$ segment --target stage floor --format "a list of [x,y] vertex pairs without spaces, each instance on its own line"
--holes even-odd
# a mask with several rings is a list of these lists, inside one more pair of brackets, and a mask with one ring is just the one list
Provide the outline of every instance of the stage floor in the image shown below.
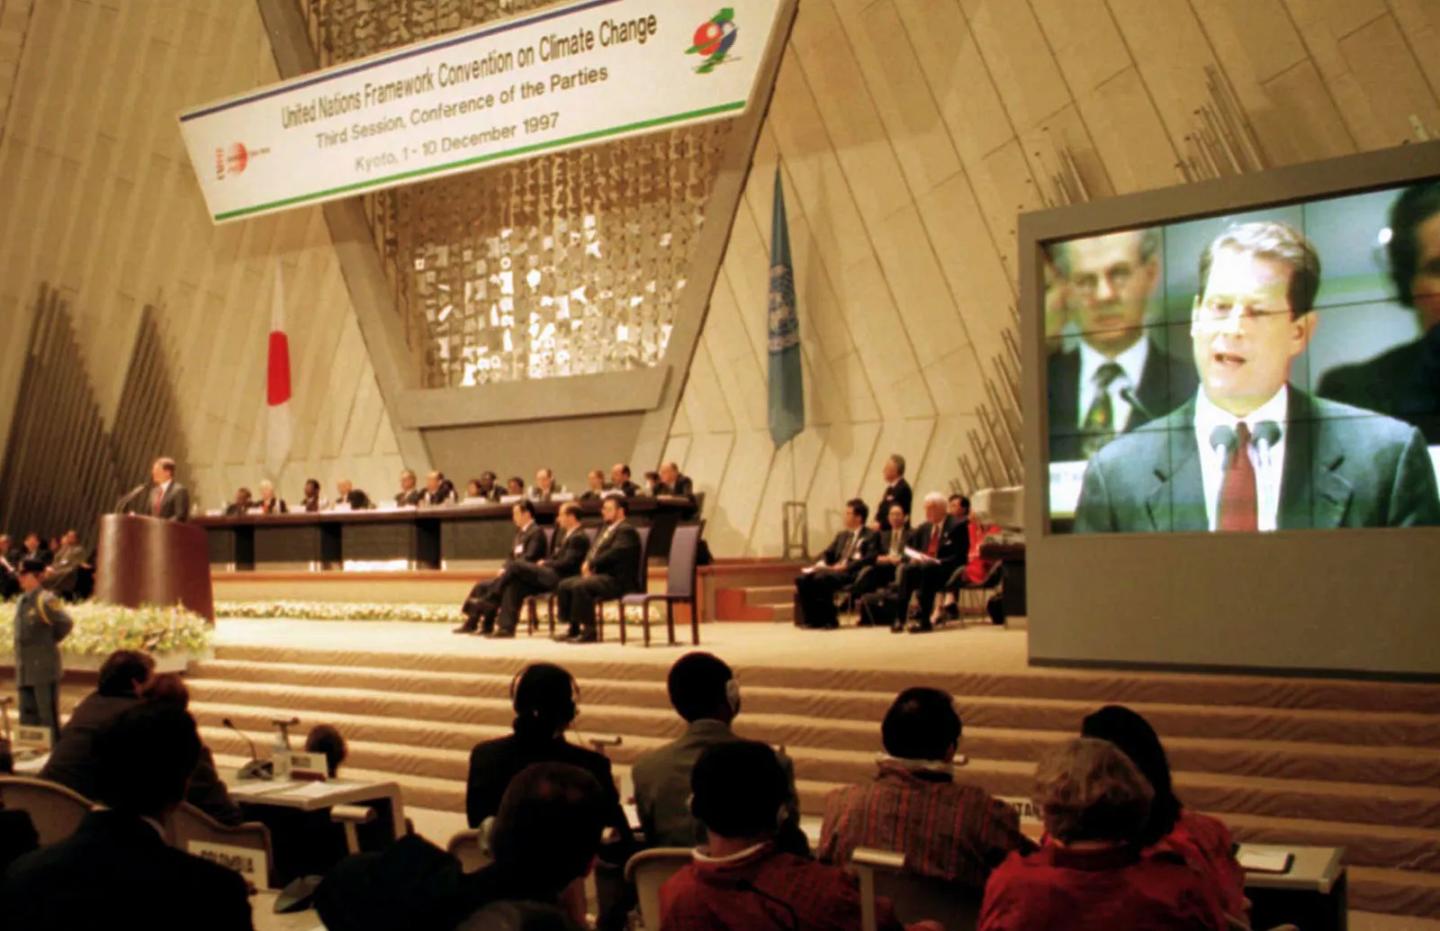
[[[873,671],[1027,673],[1027,631],[1001,628],[972,619],[964,629],[953,623],[926,635],[894,634],[887,629],[849,628],[827,631],[800,630],[789,623],[714,622],[701,625],[701,649],[713,652],[735,666],[826,667]],[[681,646],[665,646],[663,624],[651,628],[656,642],[648,650],[641,645],[638,628],[631,627],[629,644],[621,646],[613,624],[606,624],[605,643],[582,645],[556,643],[542,632],[532,637],[522,631],[513,640],[491,640],[476,636],[452,634],[449,624],[371,621],[252,620],[221,617],[216,623],[216,645],[442,655],[505,657],[525,660],[648,663],[666,666],[691,648],[688,627],[676,630]]]

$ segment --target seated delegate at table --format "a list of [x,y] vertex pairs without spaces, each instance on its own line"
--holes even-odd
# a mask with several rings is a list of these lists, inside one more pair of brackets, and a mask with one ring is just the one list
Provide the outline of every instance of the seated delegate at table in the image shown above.
[[423,493],[417,486],[417,479],[415,473],[407,468],[400,473],[400,489],[394,497],[396,507],[417,507],[421,502]]
[[278,513],[282,514],[288,512],[288,507],[285,501],[276,496],[274,486],[269,480],[259,483],[260,498],[254,507],[262,514],[269,515]]
[[425,506],[437,506],[456,504],[458,499],[454,486],[440,471],[431,471],[427,476],[425,489],[422,494],[420,503]]
[[497,484],[497,478],[495,473],[489,470],[482,472],[479,478],[470,480],[467,486],[465,503],[482,502],[499,502],[501,491]]
[[248,487],[241,487],[236,491],[233,501],[225,508],[225,517],[245,516],[253,509],[254,505],[252,493]]
[[617,463],[612,466],[610,474],[610,486],[612,490],[623,494],[627,497],[632,497],[640,492],[640,488],[631,479],[631,470],[628,464],[622,463]]
[[300,508],[302,511],[312,513],[327,510],[329,506],[329,502],[321,496],[321,486],[318,480],[311,478],[306,480]]
[[556,482],[554,478],[553,470],[549,468],[539,468],[535,476],[535,484],[528,493],[530,499],[537,502],[550,502],[555,495],[563,494],[565,490],[563,486]]
[[353,487],[353,483],[347,479],[343,479],[337,482],[337,495],[332,507],[336,510],[365,510],[372,507],[372,503],[364,491]]
[[879,535],[865,526],[869,508],[859,497],[846,502],[844,516],[845,526],[815,564],[805,569],[795,580],[795,622],[797,626],[814,629],[833,629],[839,626],[834,600],[835,594],[855,580],[861,570],[873,563],[878,549]]
[[577,498],[582,501],[600,501],[607,491],[604,473],[601,469],[592,469],[587,474],[587,487]]
[[681,473],[677,463],[670,460],[661,465],[657,475],[659,483],[654,487],[653,494],[671,496],[693,497],[693,483],[691,479]]
[[523,497],[526,493],[526,487],[523,478],[516,476],[512,476],[506,481],[505,496]]

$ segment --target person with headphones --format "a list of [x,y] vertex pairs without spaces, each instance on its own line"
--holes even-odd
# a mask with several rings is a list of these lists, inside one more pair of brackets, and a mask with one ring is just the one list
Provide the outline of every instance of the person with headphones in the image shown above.
[[[737,740],[710,746],[699,756],[690,778],[693,814],[707,829],[707,842],[694,850],[692,862],[683,867],[660,888],[661,927],[669,931],[722,931],[739,927],[751,931],[797,931],[814,928],[858,930],[861,926],[861,900],[856,878],[844,870],[779,850],[775,843],[778,829],[789,818],[788,790],[784,771],[774,751],[765,743]],[[877,928],[898,931],[902,928],[888,899],[877,899]],[[911,926],[911,931],[941,931],[938,923],[921,922]]]
[[[638,758],[632,768],[635,801],[647,845],[657,847],[690,847],[704,841],[704,828],[692,815],[689,804],[691,773],[701,753],[710,746],[739,740],[731,727],[741,708],[740,688],[729,665],[709,652],[693,651],[673,663],[666,684],[672,705],[688,725],[683,736]],[[809,857],[809,843],[799,825],[799,812],[792,762],[782,753],[779,758],[787,780],[790,816],[780,831],[779,844],[783,850]]]
[[504,792],[515,775],[534,763],[566,763],[585,770],[595,777],[606,794],[607,826],[614,828],[624,842],[632,842],[633,834],[620,803],[610,761],[603,754],[569,743],[564,736],[577,715],[578,686],[569,671],[555,664],[537,663],[525,667],[511,682],[510,693],[516,717],[511,735],[477,744],[471,751],[466,800],[467,821],[473,829],[498,812]]

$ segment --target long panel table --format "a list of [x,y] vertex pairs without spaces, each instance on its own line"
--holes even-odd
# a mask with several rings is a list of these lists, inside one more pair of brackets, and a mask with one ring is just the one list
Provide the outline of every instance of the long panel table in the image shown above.
[[[514,533],[511,504],[492,504],[353,511],[299,512],[278,515],[198,516],[192,522],[206,530],[210,564],[238,570],[303,567],[331,569],[402,562],[415,569],[439,569],[452,562],[470,560],[502,560],[508,557]],[[652,527],[648,552],[651,559],[666,559],[674,527],[697,516],[696,503],[689,497],[629,498],[629,521]],[[536,503],[536,519],[542,524],[552,524],[561,502]],[[578,501],[586,523],[599,522],[600,501]]]

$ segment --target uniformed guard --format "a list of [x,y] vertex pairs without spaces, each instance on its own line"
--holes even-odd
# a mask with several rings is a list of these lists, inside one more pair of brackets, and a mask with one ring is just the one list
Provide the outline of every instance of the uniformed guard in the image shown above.
[[73,621],[61,606],[59,600],[41,588],[45,567],[41,560],[27,558],[21,562],[18,578],[23,593],[17,603],[14,630],[14,648],[21,726],[49,726],[53,738],[59,738],[58,684],[63,676],[59,645],[73,629]]

